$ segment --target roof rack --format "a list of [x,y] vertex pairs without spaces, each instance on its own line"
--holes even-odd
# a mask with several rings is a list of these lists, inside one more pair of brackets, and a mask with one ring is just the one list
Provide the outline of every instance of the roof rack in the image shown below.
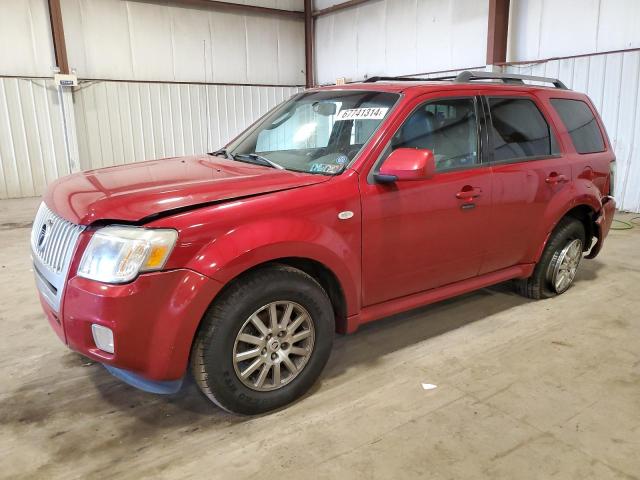
[[468,83],[473,80],[496,79],[501,80],[505,83],[516,84],[524,84],[524,80],[533,81],[544,83],[552,83],[556,88],[563,89],[567,89],[564,83],[558,79],[553,78],[528,75],[524,75],[507,73],[488,72],[478,71],[463,71],[456,76],[454,81],[458,83]]
[[363,82],[370,83],[380,81],[453,81],[456,83],[469,83],[475,80],[502,80],[503,83],[508,84],[524,85],[524,80],[553,84],[557,89],[567,89],[566,85],[558,79],[554,78],[515,74],[477,71],[463,71],[458,74],[454,75],[430,78],[402,77],[384,77],[378,76],[369,78]]
[[434,79],[428,78],[405,77],[383,76],[374,76],[366,79],[361,83],[374,83],[380,81],[409,81],[407,82],[416,81],[430,81]]

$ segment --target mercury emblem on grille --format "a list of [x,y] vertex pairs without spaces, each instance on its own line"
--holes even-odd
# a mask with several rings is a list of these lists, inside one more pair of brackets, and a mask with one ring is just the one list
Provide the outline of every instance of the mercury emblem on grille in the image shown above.
[[42,251],[45,245],[47,239],[52,229],[53,224],[51,220],[47,220],[42,226],[39,233],[37,243],[37,247],[39,251]]

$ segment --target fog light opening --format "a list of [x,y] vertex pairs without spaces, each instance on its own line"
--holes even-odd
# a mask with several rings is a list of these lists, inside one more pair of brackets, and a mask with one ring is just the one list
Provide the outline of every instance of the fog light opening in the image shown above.
[[97,348],[106,352],[114,354],[114,343],[113,334],[112,330],[106,327],[96,324],[92,324],[92,332],[94,341]]

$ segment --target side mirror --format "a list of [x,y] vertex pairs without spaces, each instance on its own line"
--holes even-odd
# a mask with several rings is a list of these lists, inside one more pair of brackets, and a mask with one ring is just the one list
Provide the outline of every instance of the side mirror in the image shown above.
[[393,183],[397,181],[402,181],[423,180],[431,178],[435,172],[435,160],[434,153],[428,149],[399,148],[393,151],[384,162],[378,173],[374,175],[374,179],[380,183]]

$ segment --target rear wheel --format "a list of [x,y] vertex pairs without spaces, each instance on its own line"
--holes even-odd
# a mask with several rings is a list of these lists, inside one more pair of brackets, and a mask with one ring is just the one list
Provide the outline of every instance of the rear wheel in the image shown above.
[[535,299],[547,298],[564,293],[572,284],[584,252],[585,238],[585,232],[583,224],[577,219],[567,217],[562,219],[552,234],[531,277],[527,279],[517,281],[518,291],[524,296]]
[[302,271],[283,265],[272,265],[251,273],[232,284],[212,306],[206,314],[195,340],[191,356],[192,373],[199,387],[208,398],[227,411],[244,414],[258,414],[286,405],[304,394],[316,381],[329,357],[334,333],[334,318],[332,306],[326,293],[314,279]]

